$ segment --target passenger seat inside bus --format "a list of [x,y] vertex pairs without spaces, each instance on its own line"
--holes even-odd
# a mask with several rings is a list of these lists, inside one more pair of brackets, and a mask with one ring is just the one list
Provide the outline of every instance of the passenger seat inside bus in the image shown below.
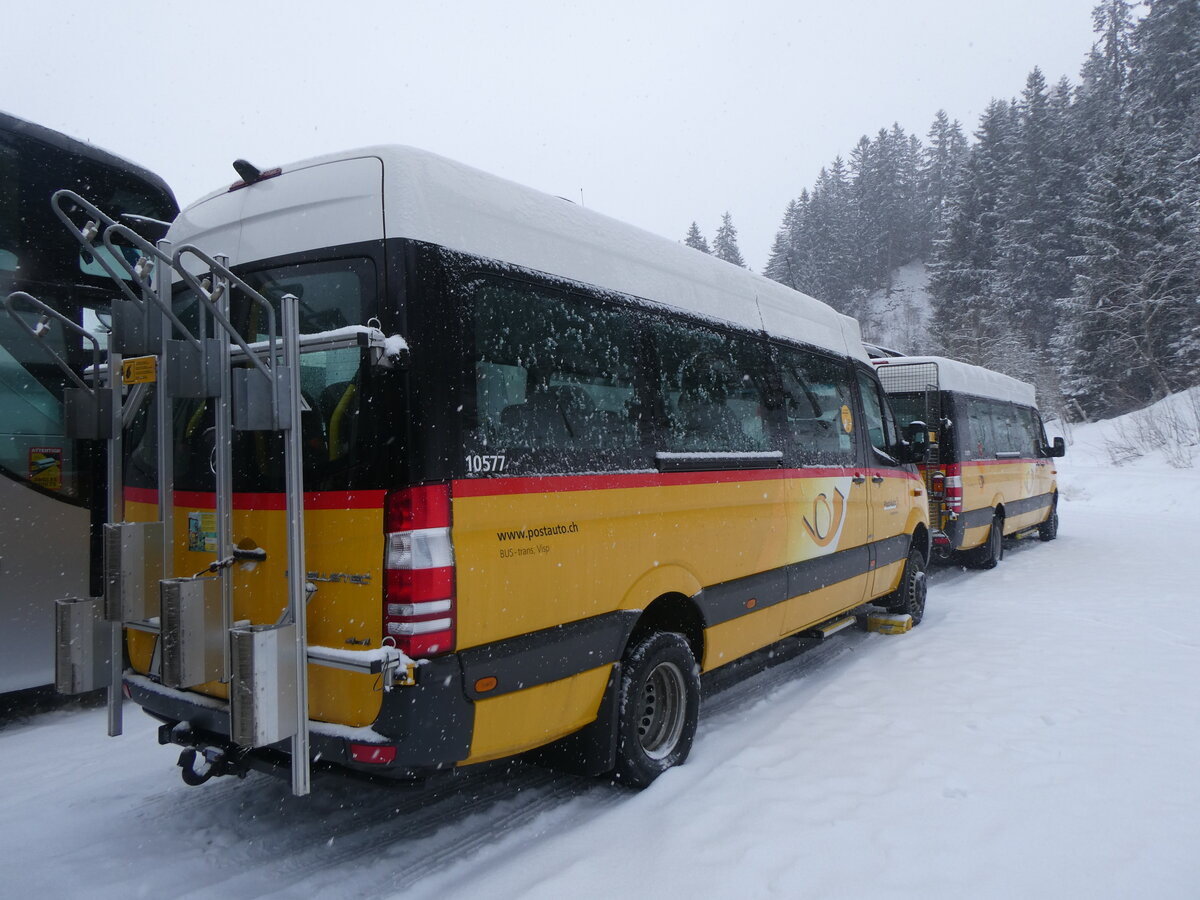
[[322,390],[317,401],[317,409],[323,423],[328,442],[328,458],[330,462],[338,460],[348,452],[351,444],[354,422],[358,409],[356,385],[354,381],[343,381],[331,384]]
[[543,443],[558,446],[593,443],[596,438],[596,410],[594,402],[584,389],[575,385],[550,385],[537,387],[523,403],[506,407],[501,414],[501,426],[509,439],[531,446]]

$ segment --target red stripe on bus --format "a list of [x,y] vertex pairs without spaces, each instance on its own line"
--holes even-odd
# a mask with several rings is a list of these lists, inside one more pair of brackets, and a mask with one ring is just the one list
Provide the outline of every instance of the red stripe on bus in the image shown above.
[[[821,468],[742,470],[670,473],[620,473],[589,475],[552,475],[453,480],[453,495],[462,498],[540,493],[550,493],[734,483],[792,479],[849,477],[862,475],[920,481],[919,475],[910,471],[859,467],[828,467]],[[360,509],[382,508],[387,491],[381,490],[333,491],[304,493],[305,510]],[[284,493],[234,493],[233,508],[237,510],[282,510],[287,507]],[[215,494],[211,492],[175,491],[174,504],[176,508],[215,509]],[[124,496],[127,501],[156,505],[158,501],[158,490],[126,486]]]
[[451,491],[455,497],[462,498],[539,493],[549,493],[699,485],[809,478],[835,478],[867,475],[920,480],[914,472],[870,469],[863,467],[832,467],[826,468],[737,470],[673,473],[620,473],[597,475],[581,475],[510,477],[454,480]]
[[1011,459],[992,459],[963,461],[958,464],[964,467],[977,466],[1013,465],[1014,464],[1036,464],[1044,461],[1031,458],[1013,458]]
[[124,499],[128,502],[133,502],[157,505],[158,499],[158,493],[157,489],[142,488],[126,486],[123,490]]

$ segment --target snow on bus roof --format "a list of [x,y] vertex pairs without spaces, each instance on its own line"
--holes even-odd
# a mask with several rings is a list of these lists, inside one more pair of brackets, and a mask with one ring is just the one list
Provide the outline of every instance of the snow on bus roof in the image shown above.
[[873,360],[886,389],[888,381],[882,374],[884,369],[909,365],[931,364],[936,365],[938,373],[938,385],[941,390],[952,391],[1012,402],[1026,406],[1036,407],[1035,389],[1032,385],[995,371],[949,358],[933,356],[886,357]]
[[[575,204],[423,150],[401,146],[377,146],[318,157],[282,167],[283,174],[341,161],[374,157],[383,163],[385,237],[418,240],[698,314],[704,317],[807,343],[866,361],[858,322],[809,296],[685,246]],[[197,202],[194,207],[219,196],[215,193]]]

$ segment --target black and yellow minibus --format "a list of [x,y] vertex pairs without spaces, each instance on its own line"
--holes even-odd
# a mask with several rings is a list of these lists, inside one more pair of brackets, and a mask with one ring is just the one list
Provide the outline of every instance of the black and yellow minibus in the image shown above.
[[1043,542],[1055,539],[1058,528],[1057,470],[1052,460],[1065,452],[1063,438],[1048,442],[1032,385],[994,371],[943,357],[884,357],[873,361],[901,423],[923,422],[931,428],[930,457],[922,467],[930,498],[934,548],[942,556],[952,555],[971,566],[992,569],[1003,557],[1005,536],[1035,531]]
[[[415,149],[379,147],[296,163],[204,198],[181,213],[168,238],[229,256],[234,272],[273,301],[286,291],[300,299],[300,331],[312,335],[366,324],[404,339],[409,365],[378,367],[367,350],[349,346],[302,356],[306,574],[315,591],[307,608],[309,725],[314,759],[371,773],[409,778],[547,748],[563,750],[584,768],[639,786],[686,759],[699,715],[700,676],[781,640],[833,623],[873,601],[920,621],[931,538],[924,487],[852,320],[807,296],[591,211]],[[265,551],[263,563],[234,570],[234,617],[249,623],[275,623],[285,605],[283,470],[276,438],[247,432],[234,437],[234,541]],[[279,748],[231,747],[226,683],[181,690],[163,686],[156,670],[157,635],[129,630],[128,694],[164,724],[163,738],[254,766]],[[191,575],[212,562],[212,412],[203,400],[176,400],[173,527],[178,575]],[[130,519],[156,517],[151,426],[131,439],[125,506]],[[413,662],[411,683],[387,687],[379,676],[315,662],[393,648]],[[232,315],[250,341],[263,337],[252,307],[235,292]]]

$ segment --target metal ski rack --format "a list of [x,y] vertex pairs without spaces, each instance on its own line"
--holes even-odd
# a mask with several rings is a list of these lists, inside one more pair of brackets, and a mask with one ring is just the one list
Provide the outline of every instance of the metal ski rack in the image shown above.
[[[246,748],[291,742],[293,794],[305,795],[310,787],[307,663],[382,675],[385,688],[416,681],[411,661],[387,650],[351,654],[307,645],[300,372],[300,354],[355,346],[369,352],[372,365],[406,365],[408,349],[401,339],[384,337],[377,323],[302,337],[299,331],[299,299],[289,293],[280,299],[279,327],[273,303],[230,270],[228,260],[187,244],[174,249],[168,241],[152,243],[72,191],[56,191],[51,206],[87,256],[96,261],[116,285],[107,365],[101,362],[100,343],[84,329],[29,294],[17,291],[5,299],[6,310],[72,382],[63,405],[67,437],[107,441],[108,512],[104,533],[104,596],[56,600],[56,685],[63,694],[108,688],[108,734],[120,735],[125,628],[152,633],[159,639],[152,668],[166,688],[185,689],[213,682],[229,683],[230,739]],[[288,566],[288,608],[275,624],[245,625],[233,622],[232,431],[284,431]],[[173,400],[213,400],[215,429],[216,558],[205,572],[189,578],[173,577],[174,467]],[[122,434],[153,383],[157,417],[158,521],[126,523],[123,499]],[[59,324],[92,344],[92,367],[81,376],[44,341],[49,330]],[[247,343],[231,322],[230,301],[233,289],[266,312],[268,340]],[[173,312],[172,291],[176,277],[194,293],[200,306],[196,325],[191,329]],[[32,325],[17,306],[28,307],[38,318]],[[136,261],[126,257],[130,247],[138,251]]]
[[[69,436],[108,441],[108,522],[105,527],[105,597],[57,600],[57,685],[65,693],[108,686],[109,735],[120,734],[125,627],[156,633],[161,657],[159,678],[168,687],[187,688],[214,681],[230,683],[231,740],[252,748],[290,740],[293,794],[308,794],[310,782],[302,474],[299,367],[299,300],[290,294],[281,298],[282,335],[271,302],[231,271],[226,260],[191,246],[154,245],[72,191],[58,191],[51,206],[87,255],[101,266],[121,293],[113,299],[108,363],[101,365],[99,342],[78,325],[22,291],[5,298],[6,310],[71,379],[65,411]],[[232,430],[284,431],[288,550],[288,609],[277,624],[234,627],[232,612]],[[191,578],[175,578],[172,554],[173,490],[172,401],[176,398],[203,398],[215,401],[217,557],[209,571]],[[156,387],[159,521],[148,523],[124,522],[121,428],[132,416],[145,391],[135,388],[123,399],[124,362],[144,362]],[[93,343],[92,380],[108,387],[89,386],[43,339],[55,321]],[[230,294],[234,287],[266,312],[269,340],[265,349],[248,345],[230,321]],[[172,281],[175,274],[196,294],[201,312],[195,334],[172,309]],[[18,313],[17,304],[27,304],[40,318],[32,325]],[[231,341],[249,368],[232,369]],[[129,261],[118,241],[139,251],[136,263]],[[207,272],[203,282],[185,264],[198,262]]]
[[[229,269],[224,259],[214,258],[193,245],[183,245],[174,252],[173,267],[206,308],[215,326],[226,334],[219,344],[218,359],[205,361],[220,372],[220,392],[216,401],[217,562],[221,578],[220,633],[228,636],[228,657],[231,666],[230,719],[232,741],[245,746],[261,746],[291,738],[292,792],[300,796],[309,793],[310,775],[308,719],[307,652],[301,419],[299,299],[288,293],[281,298],[282,336],[277,329],[274,309],[270,301]],[[232,532],[232,429],[256,431],[283,431],[288,555],[288,610],[280,624],[232,627],[231,563],[233,559]],[[261,359],[229,320],[229,295],[234,286],[266,312],[268,340],[266,359]],[[212,579],[172,579],[164,583],[164,639],[167,628],[168,596],[178,590],[183,609],[186,593]],[[184,265],[188,256],[201,261],[211,274],[211,281],[204,283]],[[251,369],[231,369],[231,341],[244,353]],[[195,608],[211,609],[211,598],[201,595],[190,603]],[[212,634],[212,623],[205,623],[204,635]]]
[[[108,729],[110,736],[122,733],[122,687],[125,627],[158,630],[152,622],[158,611],[156,584],[172,569],[172,547],[165,527],[170,491],[159,490],[159,521],[133,524],[125,521],[123,495],[123,425],[132,418],[144,392],[132,390],[128,398],[122,398],[124,356],[151,357],[156,371],[162,350],[164,311],[169,311],[170,268],[157,270],[153,283],[145,278],[147,268],[135,272],[122,252],[112,241],[109,231],[125,227],[73,191],[59,190],[51,198],[52,209],[86,254],[99,264],[122,294],[112,299],[107,380],[112,398],[112,425],[108,435],[107,472],[108,512],[103,536],[104,558],[103,618],[110,624],[111,644],[108,654]],[[70,634],[86,627],[78,622],[86,605],[98,605],[98,599],[58,601],[59,672],[69,671],[61,663]],[[119,274],[114,263],[127,270],[141,289],[139,296]],[[160,460],[173,458],[169,442],[159,442]],[[160,437],[165,399],[159,384]],[[84,212],[86,221],[78,225],[71,213]],[[92,372],[98,379],[101,367],[96,362]]]

